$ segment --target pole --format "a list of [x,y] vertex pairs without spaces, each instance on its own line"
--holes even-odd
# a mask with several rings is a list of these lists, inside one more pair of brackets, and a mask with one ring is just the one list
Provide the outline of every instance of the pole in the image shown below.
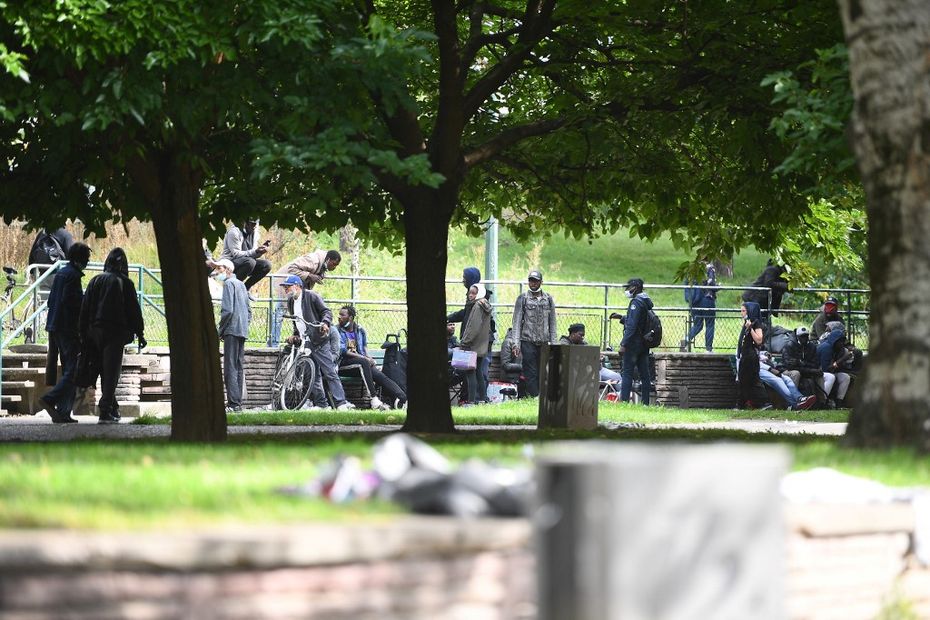
[[[499,223],[492,215],[488,221],[485,236],[485,281],[494,281],[498,279],[498,235]],[[495,284],[486,284],[487,290],[495,291]]]

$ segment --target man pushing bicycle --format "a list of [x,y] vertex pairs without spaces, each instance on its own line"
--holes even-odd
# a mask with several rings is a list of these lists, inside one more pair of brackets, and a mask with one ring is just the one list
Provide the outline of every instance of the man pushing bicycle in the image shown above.
[[331,397],[337,410],[355,409],[354,405],[346,400],[342,384],[336,372],[334,362],[329,344],[329,338],[333,317],[332,313],[320,295],[312,290],[305,290],[300,277],[291,274],[280,285],[284,288],[286,296],[287,314],[293,316],[294,332],[286,341],[292,346],[300,345],[305,340],[309,343],[310,355],[316,365],[317,373],[321,374]]

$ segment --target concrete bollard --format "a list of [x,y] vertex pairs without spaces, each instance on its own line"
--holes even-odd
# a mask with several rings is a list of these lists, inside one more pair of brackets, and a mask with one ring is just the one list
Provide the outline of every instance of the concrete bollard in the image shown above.
[[785,617],[783,520],[779,484],[789,461],[786,450],[775,446],[706,445],[689,446],[604,442],[568,442],[555,445],[540,456],[537,466],[538,506],[534,517],[538,563],[539,620],[781,620]]
[[562,428],[584,430],[590,430],[597,427],[597,414],[600,359],[600,349],[595,346],[571,345],[544,345],[541,350],[540,361],[540,390],[538,414],[538,428]]

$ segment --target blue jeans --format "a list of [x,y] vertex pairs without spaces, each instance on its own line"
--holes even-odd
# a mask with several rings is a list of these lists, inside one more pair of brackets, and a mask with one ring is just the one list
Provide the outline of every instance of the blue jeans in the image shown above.
[[272,320],[271,333],[267,344],[270,347],[277,347],[280,341],[280,337],[283,319],[283,316],[286,311],[286,302],[282,300],[277,302],[275,306]]
[[773,375],[769,370],[760,368],[759,378],[766,385],[771,387],[779,393],[791,409],[795,407],[800,400],[804,398],[791,379],[783,374],[781,377]]
[[638,369],[641,382],[641,392],[642,404],[648,405],[651,389],[651,379],[649,365],[649,350],[643,342],[626,345],[623,354],[621,373],[621,401],[629,402],[632,390],[633,376],[634,369]]
[[70,417],[75,397],[75,376],[77,368],[78,356],[80,349],[80,341],[77,333],[53,331],[49,333],[49,339],[53,340],[58,350],[62,365],[62,373],[54,387],[45,394],[44,400],[53,405],[58,416],[63,417]]
[[691,312],[693,324],[691,329],[688,334],[687,340],[690,342],[706,327],[705,332],[705,349],[709,351],[713,349],[713,343],[715,331],[715,299],[704,295],[699,304],[694,305]]

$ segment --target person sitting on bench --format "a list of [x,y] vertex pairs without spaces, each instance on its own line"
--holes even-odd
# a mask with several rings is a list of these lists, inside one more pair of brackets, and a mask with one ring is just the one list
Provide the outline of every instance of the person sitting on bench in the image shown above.
[[[404,392],[396,383],[377,368],[376,361],[368,355],[366,330],[356,323],[356,309],[351,304],[340,308],[338,315],[338,326],[341,340],[339,366],[343,368],[350,365],[356,364],[360,367],[361,377],[365,382],[371,397],[371,405],[373,409],[382,409],[401,408],[405,405],[407,398]],[[383,402],[376,395],[376,385],[380,386],[387,403]]]

